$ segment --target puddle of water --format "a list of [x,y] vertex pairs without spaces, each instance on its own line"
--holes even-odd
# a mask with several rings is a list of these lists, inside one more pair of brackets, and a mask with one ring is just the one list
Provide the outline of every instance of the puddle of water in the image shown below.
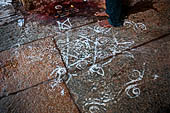
[[61,18],[71,16],[92,16],[95,12],[100,10],[97,6],[99,5],[93,2],[70,2],[69,4],[58,2],[54,3],[53,3],[49,5],[45,5],[40,8],[42,9],[35,9],[30,12],[35,12],[39,14],[44,15],[51,16],[56,18],[60,17]]
[[51,3],[48,5],[43,4],[43,5],[38,7],[34,6],[33,10],[28,11],[29,14],[26,18],[25,22],[30,21],[35,21],[45,25],[50,24],[55,24],[56,26],[56,21],[63,21],[69,17],[80,17],[80,16],[93,18],[94,16],[95,18],[94,13],[102,9],[98,7],[98,4],[94,2],[89,2],[85,1],[87,2],[71,2],[67,3],[59,2],[55,2]]

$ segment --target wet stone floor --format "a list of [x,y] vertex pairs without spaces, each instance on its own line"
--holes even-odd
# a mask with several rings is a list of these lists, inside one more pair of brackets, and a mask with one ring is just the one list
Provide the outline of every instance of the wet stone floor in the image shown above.
[[[165,0],[154,2],[152,7],[145,10],[129,14],[124,22],[124,26],[119,28],[104,28],[99,26],[97,22],[98,18],[94,16],[86,16],[80,15],[65,17],[61,19],[56,19],[38,14],[31,14],[26,17],[19,13],[15,13],[15,9],[10,5],[0,4],[0,8],[7,8],[0,12],[0,113],[169,113],[170,111],[170,36],[170,3]],[[11,16],[5,17],[6,14]]]

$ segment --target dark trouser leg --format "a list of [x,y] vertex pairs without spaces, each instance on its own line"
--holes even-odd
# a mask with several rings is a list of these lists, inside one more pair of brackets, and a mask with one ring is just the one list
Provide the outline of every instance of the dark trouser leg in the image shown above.
[[108,20],[111,25],[117,27],[122,25],[123,24],[122,17],[122,7],[121,0],[106,0],[106,12],[109,16],[109,19]]

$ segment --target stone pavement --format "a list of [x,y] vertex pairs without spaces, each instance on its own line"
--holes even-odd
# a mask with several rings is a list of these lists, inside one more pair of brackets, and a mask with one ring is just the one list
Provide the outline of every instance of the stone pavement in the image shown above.
[[169,2],[155,2],[153,5],[154,9],[148,9],[144,11],[131,14],[125,20],[124,26],[120,28],[101,28],[96,22],[97,18],[92,16],[90,17],[78,16],[56,20],[36,14],[11,23],[0,26],[0,42],[1,40],[0,49],[0,112],[5,113],[90,113],[169,113],[170,109],[170,56],[170,7]]

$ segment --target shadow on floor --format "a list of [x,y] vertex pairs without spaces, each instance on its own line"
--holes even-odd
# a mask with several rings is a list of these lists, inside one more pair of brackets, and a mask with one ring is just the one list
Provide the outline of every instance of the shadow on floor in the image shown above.
[[155,2],[151,1],[153,0],[148,0],[140,1],[135,4],[132,6],[129,5],[131,4],[130,0],[126,0],[126,3],[124,0],[123,4],[123,8],[124,16],[123,14],[124,17],[122,18],[127,18],[129,15],[134,14],[139,12],[143,12],[149,10],[149,9],[153,9],[153,10],[157,11],[156,7],[155,9],[153,5]]

